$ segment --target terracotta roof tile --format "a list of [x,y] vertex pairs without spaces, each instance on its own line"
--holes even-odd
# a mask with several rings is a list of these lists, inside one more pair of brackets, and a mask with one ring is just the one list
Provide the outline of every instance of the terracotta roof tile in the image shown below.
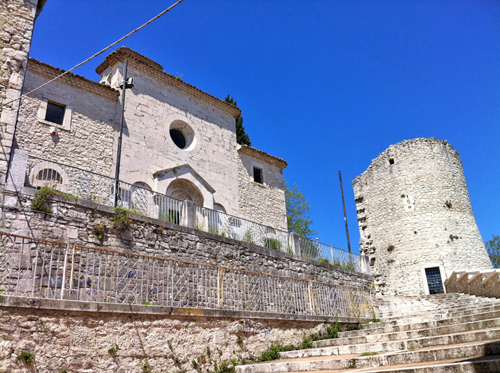
[[253,157],[261,160],[267,163],[275,166],[281,169],[287,168],[287,163],[284,159],[277,157],[271,155],[265,152],[247,145],[240,145],[242,146],[237,150],[242,153]]
[[[82,89],[90,93],[96,94],[112,100],[118,100],[119,94],[120,92],[110,87],[88,79],[82,76],[69,72],[58,80],[64,83],[77,88]],[[28,65],[28,71],[41,75],[48,79],[52,79],[66,71],[42,62],[30,57]]]

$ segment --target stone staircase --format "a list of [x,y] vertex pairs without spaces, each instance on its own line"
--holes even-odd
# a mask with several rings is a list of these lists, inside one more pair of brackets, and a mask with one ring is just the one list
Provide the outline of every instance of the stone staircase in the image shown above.
[[340,373],[345,372],[403,372],[407,373],[450,372],[472,372],[477,373],[500,372],[500,299],[490,298],[481,298],[460,294],[445,294],[421,297],[384,297],[378,301],[379,309],[378,315],[383,321],[364,325],[364,329],[342,332],[339,338],[316,341],[312,349],[281,352],[281,359],[269,362],[236,367],[238,373],[305,372]]

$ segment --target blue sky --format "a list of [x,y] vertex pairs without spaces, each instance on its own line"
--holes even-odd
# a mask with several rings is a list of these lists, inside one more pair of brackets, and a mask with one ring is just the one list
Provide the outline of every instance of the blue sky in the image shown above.
[[[337,170],[342,171],[353,251],[358,251],[359,236],[351,181],[368,167],[371,161],[392,144],[415,137],[435,137],[448,140],[461,155],[472,205],[479,228],[484,240],[500,232],[500,2],[496,0],[363,0],[185,0],[177,8],[121,44],[131,48],[162,64],[166,72],[182,76],[183,80],[221,98],[232,94],[242,110],[245,127],[255,147],[287,160],[289,165],[284,172],[285,179],[297,183],[312,207],[311,216],[321,241],[343,248],[347,248]],[[49,0],[35,26],[31,57],[67,70],[159,13],[175,1]],[[101,56],[74,72],[97,81],[95,68],[105,57]]]

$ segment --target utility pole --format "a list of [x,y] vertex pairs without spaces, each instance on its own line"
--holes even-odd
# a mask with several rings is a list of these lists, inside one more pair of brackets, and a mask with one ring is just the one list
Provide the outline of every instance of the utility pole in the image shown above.
[[348,224],[347,220],[345,203],[344,196],[343,187],[342,182],[341,171],[339,171],[339,177],[341,193],[343,206],[344,217],[345,225],[347,240],[348,250],[350,254],[351,252],[350,239],[349,235]]
[[124,122],[125,100],[125,93],[127,88],[132,88],[134,84],[133,78],[127,79],[128,67],[128,60],[125,60],[125,64],[122,84],[120,86],[122,90],[121,95],[121,101],[122,105],[120,126],[120,130],[118,140],[117,148],[116,163],[114,183],[114,191],[113,206],[117,207],[118,202],[119,198],[119,177],[120,173],[121,153],[122,142]]

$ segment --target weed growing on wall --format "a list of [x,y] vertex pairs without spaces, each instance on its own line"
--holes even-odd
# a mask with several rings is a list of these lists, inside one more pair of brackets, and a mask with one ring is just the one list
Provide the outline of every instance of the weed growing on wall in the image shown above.
[[34,354],[27,350],[21,350],[17,357],[17,360],[22,362],[22,363],[26,365],[30,365],[34,362],[34,358],[35,358]]
[[134,212],[130,210],[125,208],[119,207],[115,207],[114,209],[114,213],[115,213],[111,219],[114,228],[120,231],[128,229],[132,220],[129,215]]
[[106,226],[102,224],[96,224],[92,229],[92,231],[99,241],[102,241],[106,232]]
[[44,186],[35,192],[34,196],[31,202],[31,209],[35,211],[39,211],[47,213],[51,213],[51,208],[50,203],[53,196],[57,196],[62,197],[70,201],[74,201],[77,200],[77,197],[70,194],[64,193],[56,190],[48,186]]

